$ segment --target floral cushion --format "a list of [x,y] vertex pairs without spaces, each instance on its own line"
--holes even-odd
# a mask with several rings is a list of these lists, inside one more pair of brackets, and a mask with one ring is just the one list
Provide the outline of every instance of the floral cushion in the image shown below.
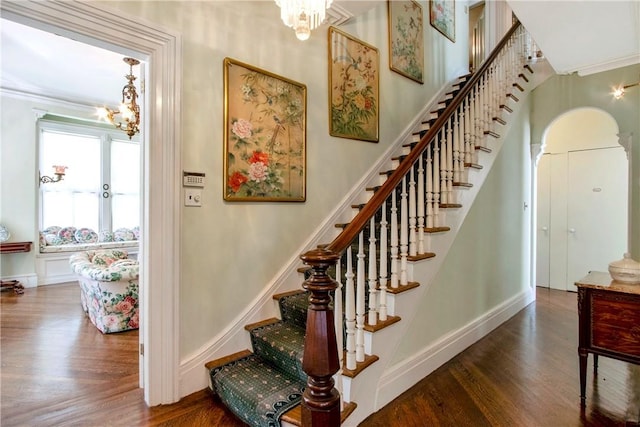
[[49,227],[48,227],[41,231],[45,234],[56,234],[60,231],[62,227],[58,226],[51,226]]
[[102,251],[89,251],[77,253],[70,257],[70,264],[73,270],[77,275],[100,281],[115,281],[137,279],[139,274],[139,265],[137,261],[126,263],[116,263],[117,260],[122,260],[127,258],[127,252],[119,250],[106,250]]
[[134,232],[130,229],[126,228],[120,228],[116,230],[115,230],[113,234],[114,236],[114,241],[127,241],[134,240],[135,236]]
[[117,260],[123,260],[127,258],[129,254],[125,251],[119,250],[108,250],[104,251],[94,251],[93,256],[89,254],[89,261],[98,266],[109,266],[113,264]]
[[113,242],[114,240],[114,236],[112,231],[108,230],[103,230],[99,232],[99,237],[98,241],[101,242]]
[[57,234],[60,239],[65,243],[71,243],[76,241],[75,236],[77,229],[76,227],[65,227],[61,229],[60,229]]
[[74,234],[75,240],[80,243],[92,243],[98,241],[98,234],[90,228],[79,228]]

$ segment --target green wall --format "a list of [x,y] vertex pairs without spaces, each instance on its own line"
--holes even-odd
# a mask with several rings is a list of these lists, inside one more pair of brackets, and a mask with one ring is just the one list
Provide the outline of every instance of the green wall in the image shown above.
[[[182,34],[182,104],[179,108],[182,125],[182,169],[206,173],[202,208],[182,208],[180,306],[180,357],[184,359],[207,348],[278,274],[286,263],[299,255],[305,242],[370,167],[389,147],[441,87],[466,69],[467,58],[466,25],[458,25],[455,45],[428,25],[428,2],[421,1],[425,18],[425,83],[421,85],[390,70],[388,64],[387,2],[380,2],[367,12],[339,28],[378,48],[380,55],[380,141],[376,143],[329,137],[328,132],[328,64],[327,27],[321,27],[305,42],[297,41],[293,31],[282,24],[277,6],[271,1],[199,1],[187,2],[145,1],[104,1],[93,4],[119,13],[141,23],[149,22]],[[223,60],[226,56],[307,85],[307,201],[303,203],[232,203],[223,201]],[[4,121],[5,102],[3,98],[2,155],[2,220],[10,223],[15,230],[24,230],[25,236],[35,238],[36,214],[35,198],[36,186],[34,117],[29,103],[19,112],[21,120]],[[11,260],[11,268],[2,274],[32,274],[35,267],[23,255],[24,262]],[[23,168],[7,167],[10,152],[21,150],[20,158],[28,165]],[[29,182],[25,187],[4,189],[19,177]],[[458,23],[467,21],[464,7],[456,9]]]

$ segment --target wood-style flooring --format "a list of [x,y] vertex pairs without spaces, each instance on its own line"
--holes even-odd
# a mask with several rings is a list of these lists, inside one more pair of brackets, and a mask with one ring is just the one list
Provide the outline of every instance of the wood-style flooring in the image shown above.
[[[580,407],[578,370],[576,294],[538,288],[537,302],[527,307],[503,325],[411,388],[391,403],[365,420],[360,426],[540,426],[544,427],[597,426],[638,426],[640,414],[640,367],[601,357],[597,378],[589,369],[586,407]],[[0,296],[1,327],[0,336],[1,363],[0,426],[244,426],[239,420],[206,391],[197,392],[174,404],[149,408],[144,404],[142,391],[138,386],[137,331],[103,335],[90,323],[81,309],[77,283],[26,289],[22,296],[6,290]]]

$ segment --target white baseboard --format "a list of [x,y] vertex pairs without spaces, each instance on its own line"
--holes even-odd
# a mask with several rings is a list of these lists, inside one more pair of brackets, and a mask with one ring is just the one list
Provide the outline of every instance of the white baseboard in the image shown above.
[[38,285],[37,275],[34,272],[33,274],[19,275],[3,277],[2,276],[1,280],[6,281],[16,280],[20,282],[25,288],[30,288],[37,287]]
[[380,380],[375,408],[376,411],[389,403],[395,398],[432,372],[499,326],[535,300],[535,289],[528,289],[518,294],[457,330],[443,337],[411,357],[392,367],[384,373]]

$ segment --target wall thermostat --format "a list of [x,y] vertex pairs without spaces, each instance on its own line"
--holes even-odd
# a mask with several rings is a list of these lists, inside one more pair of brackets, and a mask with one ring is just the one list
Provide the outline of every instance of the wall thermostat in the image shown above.
[[191,172],[183,171],[183,186],[190,187],[204,187],[204,183],[205,175],[204,173]]

